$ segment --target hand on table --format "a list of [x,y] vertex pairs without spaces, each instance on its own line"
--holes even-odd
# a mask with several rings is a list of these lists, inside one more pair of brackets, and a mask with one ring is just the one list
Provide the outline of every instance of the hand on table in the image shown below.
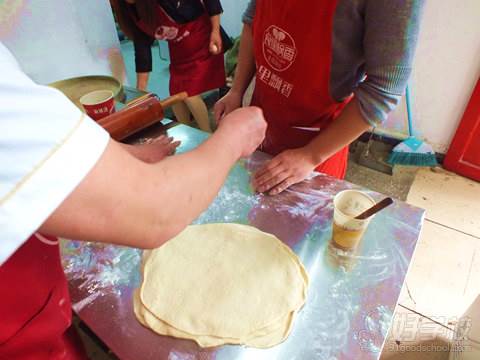
[[138,159],[143,161],[147,163],[155,163],[165,158],[166,157],[175,153],[176,149],[180,144],[180,141],[173,141],[173,137],[167,137],[166,135],[162,135],[157,138],[140,145],[126,145],[129,152]]
[[241,107],[242,103],[242,95],[232,90],[230,90],[224,97],[217,101],[214,107],[214,114],[217,124],[227,115],[237,109]]
[[212,31],[210,36],[209,49],[210,53],[214,55],[220,54],[222,51],[222,41],[220,33],[220,31]]
[[317,164],[313,163],[311,156],[304,148],[293,149],[285,150],[268,162],[259,170],[253,176],[252,184],[255,190],[259,192],[268,192],[269,195],[276,195],[283,191],[292,185],[302,181],[308,177],[315,168]]
[[244,107],[236,110],[226,115],[219,125],[217,132],[223,132],[230,137],[229,143],[239,151],[239,157],[247,157],[255,151],[262,142],[265,136],[267,125],[261,109],[257,107]]

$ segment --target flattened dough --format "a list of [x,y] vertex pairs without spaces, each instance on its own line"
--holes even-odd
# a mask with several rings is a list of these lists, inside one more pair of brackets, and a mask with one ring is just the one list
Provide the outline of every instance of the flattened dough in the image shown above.
[[202,346],[215,346],[223,344],[244,344],[257,347],[269,347],[281,342],[288,336],[296,313],[304,304],[308,285],[308,275],[296,255],[276,237],[248,226],[236,224],[210,224],[191,226],[157,250],[145,252],[143,262],[143,272],[144,280],[141,287],[134,297],[134,311],[140,322],[158,333],[197,341]]
[[245,345],[260,348],[267,348],[283,342],[288,336],[291,330],[296,313],[292,312],[287,316],[281,319],[278,324],[274,324],[262,329],[256,333],[250,334],[244,339],[225,338],[203,335],[193,335],[175,328],[157,318],[144,307],[140,299],[138,290],[136,290],[133,299],[135,315],[141,324],[146,327],[161,335],[165,335],[180,338],[187,339],[195,341],[198,345],[205,348],[218,346],[227,344],[238,345]]

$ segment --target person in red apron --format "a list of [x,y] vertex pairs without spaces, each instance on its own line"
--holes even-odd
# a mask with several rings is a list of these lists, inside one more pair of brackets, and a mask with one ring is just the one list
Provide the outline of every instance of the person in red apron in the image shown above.
[[87,359],[81,342],[71,326],[71,306],[67,282],[61,265],[58,242],[56,238],[35,234],[19,248],[13,256],[0,266],[0,283],[2,288],[0,314],[1,323],[0,330],[0,360],[8,360],[19,359],[26,360],[39,360],[43,359],[54,360],[66,359],[71,360]]
[[[113,4],[122,28],[134,40],[137,72],[137,87],[144,91],[147,87],[148,75],[151,70],[151,56],[150,47],[154,40],[164,40],[168,42],[170,57],[170,94],[186,91],[190,96],[185,102],[174,106],[173,111],[178,121],[189,124],[191,114],[202,130],[211,131],[207,108],[200,95],[207,91],[223,87],[225,83],[225,76],[222,35],[224,33],[220,26],[220,14],[222,10],[219,0],[211,0],[203,2],[199,0],[187,1],[158,0],[137,2],[133,0],[117,0]],[[229,40],[224,34],[223,39]]]
[[[252,77],[256,75],[252,104],[262,108],[268,123],[267,135],[261,149],[275,157],[254,175],[253,184],[257,191],[277,194],[292,185],[305,179],[314,170],[342,179],[345,175],[348,155],[348,145],[366,131],[372,128],[371,121],[363,116],[359,100],[352,94],[361,81],[361,64],[350,69],[345,65],[339,70],[355,75],[355,83],[341,101],[332,98],[330,86],[334,56],[334,41],[338,41],[349,21],[354,23],[354,2],[344,1],[340,10],[337,5],[343,0],[305,1],[301,3],[293,0],[257,0],[251,1],[249,9],[254,15],[252,24],[246,22],[242,34],[237,71],[233,86],[229,93],[215,105],[215,120],[220,121],[223,116],[241,105],[243,95]],[[364,39],[358,34],[336,48],[362,48],[363,44],[355,39]],[[346,12],[346,17],[334,24],[334,19]],[[341,24],[340,31],[334,34],[334,25]],[[366,20],[359,16],[358,23]],[[349,64],[350,59],[346,59],[344,63]]]
[[[266,138],[261,149],[272,155],[277,155],[288,149],[296,149],[304,147],[333,122],[348,101],[341,103],[335,101],[329,96],[328,81],[332,57],[331,28],[336,1],[313,2],[306,7],[300,7],[288,1],[284,8],[274,5],[269,1],[260,1],[253,26],[254,53],[262,55],[256,57],[258,75],[251,105],[260,106],[264,111],[269,125]],[[345,175],[348,152],[348,146],[343,148],[318,165],[314,161],[308,170],[316,170],[342,179]],[[306,34],[303,27],[298,26],[298,21],[319,24]],[[284,160],[277,158],[266,171],[271,169],[277,174],[274,165]],[[255,179],[261,181],[262,171]],[[321,46],[311,46],[316,42]]]

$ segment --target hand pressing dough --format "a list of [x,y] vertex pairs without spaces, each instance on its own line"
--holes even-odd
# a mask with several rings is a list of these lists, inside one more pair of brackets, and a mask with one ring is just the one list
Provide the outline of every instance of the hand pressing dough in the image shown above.
[[210,224],[191,226],[161,247],[153,251],[145,252],[142,266],[144,279],[141,287],[134,296],[134,308],[136,316],[142,324],[161,334],[191,339],[205,347],[226,344],[244,344],[257,347],[270,347],[283,341],[288,336],[297,311],[304,305],[308,283],[308,275],[296,255],[276,237],[248,226],[235,224]]

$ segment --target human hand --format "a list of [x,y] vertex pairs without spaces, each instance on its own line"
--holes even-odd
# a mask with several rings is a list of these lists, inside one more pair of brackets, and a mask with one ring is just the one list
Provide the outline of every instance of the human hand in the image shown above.
[[302,181],[308,177],[315,168],[317,164],[314,163],[312,158],[308,151],[304,148],[286,150],[282,152],[267,163],[259,170],[253,176],[252,184],[255,190],[259,192],[268,192],[269,196],[278,194],[294,184]]
[[225,116],[221,123],[219,125],[217,132],[224,132],[230,137],[229,142],[232,146],[236,147],[239,157],[247,157],[255,151],[262,142],[265,136],[267,125],[261,109],[257,107],[244,107],[236,110]]
[[144,143],[139,145],[128,145],[127,149],[132,155],[141,160],[147,163],[155,163],[165,158],[166,157],[175,153],[176,149],[180,144],[180,141],[173,141],[173,137],[169,137],[162,135],[157,138],[148,140]]
[[217,101],[214,107],[214,112],[215,120],[217,124],[227,115],[233,111],[241,107],[242,103],[242,95],[232,89],[224,96],[224,97]]
[[220,54],[222,50],[222,39],[219,30],[213,30],[211,33],[210,37],[209,48],[210,53],[214,55]]

